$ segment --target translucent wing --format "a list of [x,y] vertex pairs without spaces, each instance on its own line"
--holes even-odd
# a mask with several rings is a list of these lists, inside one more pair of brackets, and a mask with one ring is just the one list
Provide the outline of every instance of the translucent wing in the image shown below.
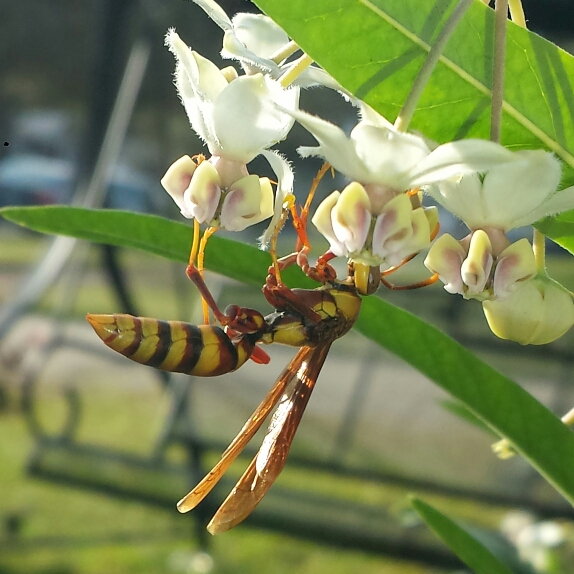
[[330,347],[331,341],[313,348],[304,346],[283,372],[274,388],[281,386],[284,390],[269,425],[267,433],[257,454],[224,502],[213,517],[207,528],[210,533],[215,534],[227,531],[245,519],[262,499],[284,467],[292,441]]
[[180,500],[177,505],[178,510],[183,513],[190,511],[200,503],[215,486],[233,462],[257,432],[275,405],[284,394],[287,386],[309,353],[309,348],[305,347],[300,349],[296,355],[285,369],[270,391],[245,424],[241,430],[222,455],[221,459],[196,487]]

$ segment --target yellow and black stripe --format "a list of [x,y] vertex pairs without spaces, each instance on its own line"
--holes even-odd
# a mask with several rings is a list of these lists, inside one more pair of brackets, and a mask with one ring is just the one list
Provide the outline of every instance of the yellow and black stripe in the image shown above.
[[214,376],[234,371],[246,362],[252,354],[255,344],[261,337],[257,334],[241,335],[232,340],[220,327],[207,325],[198,326],[179,321],[163,321],[152,318],[138,317],[124,314],[106,315],[89,314],[87,318],[99,337],[109,347],[136,362],[172,372],[176,372],[199,376]]

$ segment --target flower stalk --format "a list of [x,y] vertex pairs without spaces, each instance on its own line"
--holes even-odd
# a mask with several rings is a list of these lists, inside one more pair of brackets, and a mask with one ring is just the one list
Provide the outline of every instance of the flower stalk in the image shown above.
[[501,134],[502,112],[504,93],[505,60],[506,46],[506,36],[508,9],[508,0],[496,0],[495,11],[494,54],[493,77],[493,82],[491,102],[491,122],[490,139],[495,142],[500,143]]
[[442,54],[446,45],[460,21],[474,0],[460,0],[458,4],[453,11],[431,47],[427,56],[413,83],[412,87],[396,119],[394,126],[398,131],[406,132],[415,112],[420,98]]
[[280,78],[279,82],[283,88],[289,87],[301,74],[305,70],[313,63],[313,59],[309,56],[307,54],[303,54],[300,58],[295,61],[284,75]]

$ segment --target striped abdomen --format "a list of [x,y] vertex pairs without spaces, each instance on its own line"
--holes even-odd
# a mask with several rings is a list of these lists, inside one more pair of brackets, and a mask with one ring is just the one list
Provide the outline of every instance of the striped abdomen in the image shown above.
[[125,314],[105,315],[88,314],[87,318],[97,334],[107,346],[136,362],[168,371],[200,376],[214,376],[227,373],[235,370],[248,360],[259,337],[247,334],[232,341],[220,327],[207,325],[197,326],[178,321],[163,321],[151,318],[137,317]]

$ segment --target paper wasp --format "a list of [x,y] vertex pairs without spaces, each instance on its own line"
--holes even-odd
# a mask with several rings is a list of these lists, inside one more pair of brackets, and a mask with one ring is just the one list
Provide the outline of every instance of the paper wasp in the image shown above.
[[[283,371],[269,392],[222,455],[221,459],[196,487],[179,501],[178,508],[182,513],[192,510],[205,498],[260,428],[270,413],[275,408],[259,451],[207,526],[212,535],[227,531],[245,519],[261,500],[283,469],[295,434],[331,345],[350,330],[358,317],[361,305],[361,294],[373,294],[382,279],[379,267],[358,270],[350,266],[348,279],[339,282],[329,262],[332,256],[328,253],[321,257],[315,266],[310,265],[307,258],[309,247],[306,231],[307,216],[312,195],[318,182],[317,177],[307,202],[299,213],[293,206],[289,207],[298,236],[296,252],[277,261],[276,248],[277,234],[287,215],[287,209],[273,237],[271,246],[272,264],[262,290],[267,300],[276,309],[265,317],[257,311],[233,305],[221,312],[203,280],[202,274],[194,264],[197,244],[204,246],[208,231],[200,244],[198,240],[198,225],[195,226],[194,241],[187,274],[197,287],[207,308],[211,310],[221,327],[207,324],[197,326],[177,321],[171,322],[121,315],[88,315],[88,319],[101,339],[109,346],[132,360],[166,370],[200,376],[213,376],[235,371],[250,358],[258,362],[266,362],[266,355],[256,344],[280,343],[300,348],[295,356]],[[307,275],[322,283],[315,289],[291,289],[281,282],[280,273],[283,268],[293,264],[299,265]],[[198,260],[202,262],[203,250],[200,246]]]

